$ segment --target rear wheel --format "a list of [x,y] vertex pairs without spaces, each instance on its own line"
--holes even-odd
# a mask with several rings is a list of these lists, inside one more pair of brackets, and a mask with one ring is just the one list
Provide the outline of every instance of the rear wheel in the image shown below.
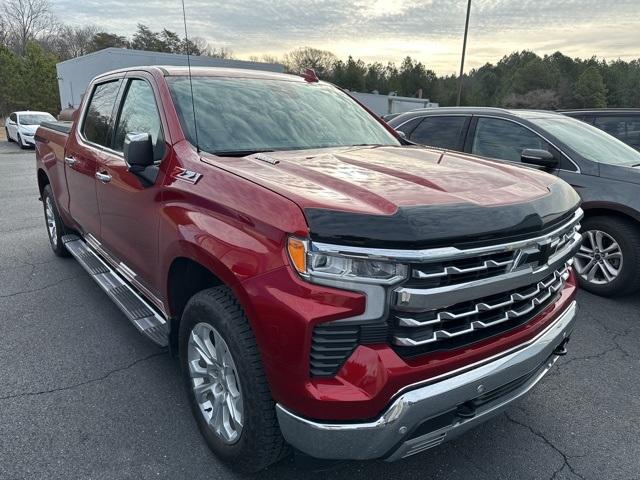
[[46,185],[43,190],[42,197],[43,207],[49,241],[51,248],[56,255],[62,257],[68,257],[69,253],[64,245],[62,241],[62,237],[65,233],[66,229],[59,215],[52,192],[50,185]]
[[596,294],[604,296],[614,296],[628,294],[640,289],[640,227],[629,220],[602,216],[589,218],[582,223],[583,243],[575,258],[575,264],[580,284],[584,289]]
[[200,430],[212,451],[221,459],[237,470],[247,472],[256,472],[281,459],[288,451],[278,426],[274,401],[271,396],[254,336],[247,319],[231,291],[225,287],[216,287],[198,293],[191,298],[186,307],[181,320],[179,336],[179,347],[181,367],[190,404]]
[[15,141],[10,137],[8,129],[5,126],[5,133],[7,142],[9,142],[11,143]]

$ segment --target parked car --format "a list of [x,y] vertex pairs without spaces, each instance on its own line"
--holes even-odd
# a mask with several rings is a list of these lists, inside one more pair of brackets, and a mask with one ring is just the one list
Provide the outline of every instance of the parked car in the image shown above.
[[143,334],[178,354],[187,395],[201,432],[214,453],[240,470],[258,470],[283,457],[289,444],[315,458],[398,460],[449,440],[494,415],[531,389],[563,354],[574,324],[576,285],[571,263],[581,241],[579,195],[561,179],[533,170],[406,145],[392,129],[337,88],[311,78],[245,70],[193,68],[193,90],[186,67],[138,67],[104,74],[93,80],[73,124],[45,123],[36,133],[37,176],[51,248],[56,255],[73,255]]
[[640,287],[640,153],[604,132],[577,120],[552,112],[482,108],[441,108],[408,113],[391,120],[389,124],[403,133],[413,142],[542,168],[565,180],[575,188],[582,198],[586,219],[582,222],[584,243],[576,258],[576,267],[582,287],[603,297],[636,292]]
[[45,121],[55,121],[55,117],[46,112],[28,111],[12,112],[5,120],[5,128],[6,138],[8,142],[17,142],[22,149],[35,146],[34,136],[35,132],[40,124]]
[[640,150],[640,109],[594,109],[592,110],[564,110],[560,113],[581,120],[606,132],[638,150]]

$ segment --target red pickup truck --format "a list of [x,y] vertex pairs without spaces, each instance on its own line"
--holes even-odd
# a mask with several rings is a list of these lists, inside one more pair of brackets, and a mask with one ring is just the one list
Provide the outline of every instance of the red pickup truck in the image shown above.
[[564,181],[536,170],[408,144],[344,92],[314,78],[232,69],[188,69],[177,67],[143,67],[110,72],[93,80],[72,124],[45,123],[36,134],[37,175],[51,247],[56,255],[73,255],[141,333],[177,354],[195,418],[209,446],[221,458],[244,470],[258,470],[280,459],[292,447],[316,458],[397,460],[427,449],[456,436],[497,413],[532,388],[562,354],[574,326],[576,288],[571,259],[581,244],[579,196]]

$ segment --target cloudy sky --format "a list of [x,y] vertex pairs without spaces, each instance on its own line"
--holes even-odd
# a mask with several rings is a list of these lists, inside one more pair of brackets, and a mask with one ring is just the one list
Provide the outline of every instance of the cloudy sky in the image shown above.
[[[458,68],[467,0],[230,0],[219,2],[196,0],[186,0],[189,35],[203,37],[214,46],[227,48],[240,58],[264,54],[279,56],[299,46],[310,46],[331,51],[340,57],[352,55],[366,61],[397,62],[408,55],[420,60],[440,74],[454,73]],[[472,0],[472,6],[467,67],[474,67],[499,60],[503,55],[516,50],[528,49],[543,54],[559,50],[570,56],[631,59],[640,57],[640,0]],[[51,0],[55,11],[63,22],[78,25],[93,24],[103,29],[128,36],[135,30],[137,23],[145,23],[156,31],[165,28],[182,32],[181,0],[82,0]]]

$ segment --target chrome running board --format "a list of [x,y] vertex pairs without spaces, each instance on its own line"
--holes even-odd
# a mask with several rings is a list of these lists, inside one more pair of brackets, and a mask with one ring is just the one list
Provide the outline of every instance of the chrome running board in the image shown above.
[[138,330],[154,342],[163,347],[168,345],[168,326],[166,320],[149,302],[144,299],[140,293],[133,289],[121,275],[114,270],[82,239],[76,235],[63,235],[62,240],[68,250],[72,255],[122,311]]

